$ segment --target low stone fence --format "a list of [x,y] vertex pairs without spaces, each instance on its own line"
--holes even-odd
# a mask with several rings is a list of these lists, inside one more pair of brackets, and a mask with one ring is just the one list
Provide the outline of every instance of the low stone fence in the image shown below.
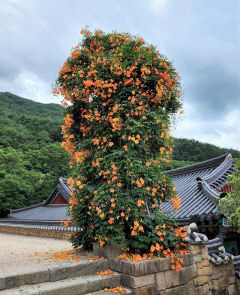
[[239,281],[234,274],[234,267],[232,263],[225,264],[217,266],[211,263],[208,258],[208,251],[204,244],[198,244],[196,245],[189,245],[189,254],[183,256],[184,261],[182,270],[178,272],[171,269],[171,264],[170,259],[152,260],[138,262],[134,262],[114,259],[110,259],[110,269],[118,272],[122,274],[122,285],[133,289],[133,294],[138,295],[196,295],[240,295],[240,285]]
[[32,226],[24,225],[4,224],[0,224],[0,232],[13,234],[17,234],[29,236],[34,236],[48,238],[61,239],[65,240],[69,240],[72,234],[72,230],[67,230],[63,227],[57,226]]

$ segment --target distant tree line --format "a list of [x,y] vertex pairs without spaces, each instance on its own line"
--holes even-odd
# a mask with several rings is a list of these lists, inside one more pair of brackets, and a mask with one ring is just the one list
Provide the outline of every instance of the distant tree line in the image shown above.
[[211,158],[219,156],[225,153],[229,152],[232,154],[233,158],[240,158],[240,151],[235,150],[231,149],[221,148],[211,144],[207,143],[202,143],[196,140],[190,139],[180,138],[176,138],[174,139],[175,145],[173,152],[173,158],[174,160],[183,161],[198,162],[207,160]]

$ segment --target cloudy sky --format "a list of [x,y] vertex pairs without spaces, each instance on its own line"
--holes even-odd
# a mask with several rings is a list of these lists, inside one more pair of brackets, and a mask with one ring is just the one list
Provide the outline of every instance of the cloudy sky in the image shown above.
[[168,57],[174,64],[182,79],[184,110],[182,118],[176,121],[176,127],[172,132],[175,136],[191,138],[225,147],[240,149],[240,21],[240,0],[86,0],[0,0],[0,91],[8,91],[26,98],[45,103],[52,102],[59,103],[60,99],[53,97],[51,93],[51,86],[54,82],[63,63],[69,55],[71,48],[80,41],[80,30],[88,25],[91,30],[100,29],[107,32],[114,30],[136,34],[144,38],[147,42],[157,46],[161,53]]

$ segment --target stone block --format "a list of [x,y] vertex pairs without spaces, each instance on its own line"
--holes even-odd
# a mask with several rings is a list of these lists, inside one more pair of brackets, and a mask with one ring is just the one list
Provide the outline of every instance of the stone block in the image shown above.
[[[27,290],[20,291],[20,293],[16,292],[16,294],[14,291],[14,295],[20,294],[29,295],[37,294],[46,295],[46,294],[51,295],[57,295],[80,294],[84,294],[89,291],[88,285],[89,287],[88,282],[86,279],[82,278],[77,278],[77,279],[71,282],[71,286],[69,283],[65,282],[55,282],[53,287],[51,284],[53,283],[48,283],[48,282],[43,285],[39,286],[35,286],[37,287],[33,289],[27,287]],[[98,286],[97,282],[95,285]]]
[[209,266],[210,265],[210,261],[207,259],[208,260],[203,260],[202,262],[202,266]]
[[235,275],[231,277],[229,277],[229,280],[230,284],[235,284],[237,279]]
[[210,278],[212,280],[216,280],[221,278],[222,277],[222,273],[220,272],[216,272],[212,274]]
[[170,270],[171,268],[171,259],[169,258],[164,258],[164,259],[156,261],[157,269],[158,273],[159,272],[167,270]]
[[[119,286],[121,281],[121,275],[117,274],[115,274],[114,278],[112,277],[107,276],[107,277],[91,277],[83,278],[83,280],[87,280],[88,292],[88,293],[93,292],[97,290],[100,290],[106,287],[108,288],[112,288],[116,286]],[[76,293],[67,293],[70,294],[85,294],[85,292],[82,292],[81,288],[80,287]],[[78,281],[78,278],[77,279]]]
[[[226,275],[227,277],[230,277],[235,275],[234,268],[232,267],[232,269],[226,271]],[[233,265],[232,265],[233,266]]]
[[160,272],[156,274],[155,275],[155,279],[157,287],[157,289],[158,291],[163,290],[167,289],[166,288],[165,274],[164,272]]
[[198,269],[198,274],[199,276],[212,275],[212,268],[210,267],[204,267],[200,269]]
[[228,295],[234,295],[235,293],[235,285],[233,284],[229,286],[228,285],[227,291],[228,289]]
[[231,278],[233,277],[224,276],[220,279],[221,281],[222,288],[223,286],[224,288],[230,286],[228,285],[232,285],[231,284],[232,279]]
[[191,253],[193,256],[200,254],[201,254],[201,250],[199,249],[195,249],[197,250],[192,250]]
[[182,285],[171,288],[166,290],[166,295],[191,295],[196,294],[195,291],[195,287],[193,283],[193,281],[190,282],[186,285]]
[[95,274],[100,271],[102,270],[103,271],[108,269],[109,268],[109,264],[107,260],[102,260],[104,261],[95,261],[91,263],[87,261],[81,261],[77,263],[73,263],[70,265],[66,265],[62,264],[57,267],[55,266],[49,266],[49,272],[50,280],[51,282],[75,277],[80,276]]
[[97,244],[94,244],[93,247],[93,255],[96,256],[105,256],[103,257],[113,259],[120,255],[124,253],[124,251],[121,244],[117,245],[107,245],[103,247],[99,247],[101,246]]
[[[168,270],[172,269],[171,268],[171,259],[165,258],[160,261],[161,260],[148,260],[137,262],[126,261],[114,259],[110,259],[110,269],[119,272],[132,275],[134,276],[138,276],[156,273]],[[192,258],[187,258],[188,260],[187,264],[191,259]]]
[[211,264],[213,269],[213,272],[220,272],[228,270],[227,269],[227,265],[225,264],[217,265]]
[[137,288],[143,287],[151,285],[153,285],[155,282],[154,274],[151,274],[143,276],[133,276],[125,274],[122,274],[121,279],[122,286],[123,285],[132,288],[136,289]]
[[0,277],[0,291],[6,288],[5,285],[5,278],[4,277]]
[[211,280],[209,283],[210,289],[213,290],[218,290],[219,286],[219,280]]
[[186,286],[176,286],[178,287],[171,288],[166,290],[166,295],[177,295],[182,294],[187,295],[190,293],[186,293],[187,289],[186,291]]
[[205,295],[203,292],[203,287],[201,286],[199,286],[195,288],[194,293],[191,294],[198,295]]
[[208,255],[209,257],[208,252],[207,250],[203,252],[202,255],[202,259],[204,260],[208,260]]
[[236,279],[236,289],[238,293],[237,294],[239,293],[240,295],[240,279]]
[[23,273],[16,275],[10,275],[6,276],[4,280],[5,282],[5,288],[8,289],[9,289],[25,285],[29,285],[39,283],[45,282],[49,281],[49,273],[47,268],[46,267],[42,267],[42,269],[35,270],[34,272],[24,273]]
[[209,291],[210,287],[209,289],[209,284],[206,284],[202,286],[203,294],[206,295]]
[[203,261],[202,258],[203,257],[199,254],[194,256],[193,257],[193,263],[198,263]]
[[210,280],[210,276],[206,276],[207,275],[203,276],[200,276],[195,279],[194,280],[196,286],[201,286],[209,282]]
[[196,251],[200,251],[201,249],[199,245],[200,244],[187,244],[187,250],[191,251],[189,252]]
[[166,287],[167,289],[170,288],[180,285],[180,272],[176,272],[175,270],[167,270],[166,272],[165,270],[165,275]]
[[187,254],[182,256],[183,258],[183,266],[186,266],[194,264],[193,263],[193,255],[191,254]]
[[197,274],[196,267],[195,269],[193,265],[189,266],[187,266],[182,268],[179,272],[179,281],[180,285],[185,284],[186,284],[194,278],[195,278]]
[[150,286],[148,286],[139,288],[132,291],[132,294],[135,295],[156,295],[157,293],[156,286],[154,285]]
[[119,260],[115,259],[110,259],[109,264],[110,269],[121,273],[128,274],[134,276],[139,276],[143,275],[152,274],[158,272],[158,262],[157,262],[153,260],[147,260],[139,262],[135,262]]

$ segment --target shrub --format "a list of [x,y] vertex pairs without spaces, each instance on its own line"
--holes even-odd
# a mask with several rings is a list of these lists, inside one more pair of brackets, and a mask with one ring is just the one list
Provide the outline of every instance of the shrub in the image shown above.
[[239,159],[235,159],[235,172],[233,175],[229,175],[230,181],[227,183],[233,187],[233,188],[232,192],[227,194],[228,195],[224,198],[219,200],[219,205],[218,203],[219,210],[223,213],[227,214],[230,221],[232,225],[238,228],[238,232],[240,232],[240,161]]
[[[154,46],[146,44],[142,38],[135,37],[128,34],[112,33],[106,34],[97,30],[93,34],[86,30],[82,30],[83,38],[81,44],[72,49],[71,55],[60,70],[55,93],[64,96],[63,103],[67,108],[63,130],[64,140],[63,145],[69,154],[71,159],[70,165],[77,168],[77,174],[70,181],[73,191],[70,208],[72,222],[84,230],[73,237],[72,243],[76,246],[81,244],[86,248],[90,248],[95,241],[101,245],[122,243],[133,252],[138,253],[149,252],[157,242],[162,246],[160,252],[166,248],[179,249],[184,235],[171,218],[160,212],[159,205],[169,199],[176,211],[181,202],[172,183],[171,177],[163,173],[161,168],[164,164],[169,162],[173,147],[173,141],[168,132],[171,116],[178,111],[181,106],[179,77],[171,63],[156,50]],[[163,226],[162,235],[158,233]]]

